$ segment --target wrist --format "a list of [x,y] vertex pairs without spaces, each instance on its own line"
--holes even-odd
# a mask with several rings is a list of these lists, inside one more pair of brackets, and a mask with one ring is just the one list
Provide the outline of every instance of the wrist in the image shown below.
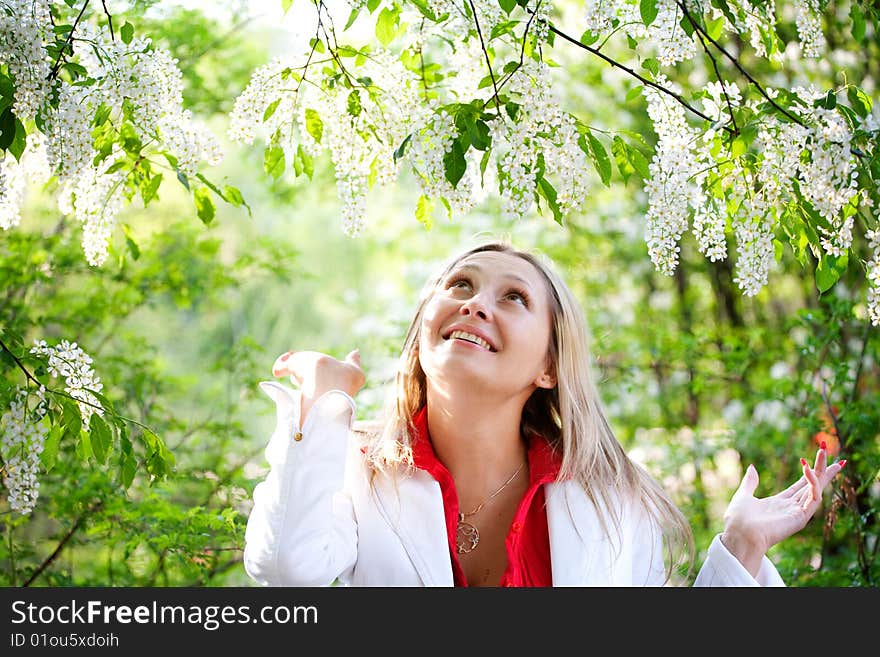
[[741,533],[727,529],[721,535],[720,539],[725,548],[734,556],[753,577],[757,577],[759,571],[766,551],[763,547],[760,542],[743,535]]

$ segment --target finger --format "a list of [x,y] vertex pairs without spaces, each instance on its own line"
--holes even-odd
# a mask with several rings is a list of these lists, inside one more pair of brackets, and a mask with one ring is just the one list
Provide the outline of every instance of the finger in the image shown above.
[[806,487],[810,484],[805,477],[801,477],[795,482],[779,494],[781,498],[788,498],[792,497],[796,495]]
[[819,481],[819,479],[814,472],[804,460],[803,465],[804,476],[810,481],[810,491],[812,499],[810,501],[816,500],[817,501],[821,499],[822,491],[822,486]]
[[836,477],[845,466],[847,461],[844,459],[828,466],[823,474],[820,478],[823,490],[828,483]]
[[814,467],[814,471],[816,472],[817,476],[821,478],[825,471],[827,463],[827,449],[826,442],[822,441],[816,456]]
[[288,360],[294,352],[289,351],[278,357],[273,365],[272,371],[274,376],[283,376],[289,373],[289,365]]
[[734,494],[734,496],[749,496],[753,495],[759,481],[759,476],[753,464],[750,464],[746,469],[745,473],[737,490]]
[[804,509],[809,506],[813,499],[811,490],[809,486],[805,486],[794,498],[794,502],[800,509]]
[[352,351],[345,357],[345,361],[353,364],[359,368],[361,367],[360,352],[357,348]]

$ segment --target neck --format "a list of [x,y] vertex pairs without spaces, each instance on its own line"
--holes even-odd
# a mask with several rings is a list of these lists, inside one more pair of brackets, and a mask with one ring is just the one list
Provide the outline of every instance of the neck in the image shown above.
[[[462,395],[451,395],[428,384],[427,394],[427,421],[433,447],[438,458],[450,472],[454,480],[461,508],[470,508],[483,502],[506,481],[527,459],[527,446],[520,434],[522,404],[519,400],[491,403],[472,394]],[[526,481],[521,472],[515,479],[520,482]]]

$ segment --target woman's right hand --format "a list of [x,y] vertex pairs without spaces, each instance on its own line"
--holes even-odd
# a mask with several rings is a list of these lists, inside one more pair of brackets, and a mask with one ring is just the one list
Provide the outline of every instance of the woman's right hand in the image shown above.
[[287,376],[300,387],[302,393],[300,427],[304,424],[311,405],[325,393],[331,390],[340,390],[353,397],[365,384],[365,376],[360,364],[360,353],[356,348],[341,361],[324,353],[315,351],[289,351],[277,358],[273,366],[273,374],[278,377]]

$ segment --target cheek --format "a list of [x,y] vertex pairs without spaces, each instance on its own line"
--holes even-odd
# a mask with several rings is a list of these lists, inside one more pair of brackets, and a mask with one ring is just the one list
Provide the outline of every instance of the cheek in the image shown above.
[[428,333],[436,332],[440,327],[445,313],[444,311],[445,305],[442,299],[435,297],[425,306],[421,322],[421,334],[423,337]]

